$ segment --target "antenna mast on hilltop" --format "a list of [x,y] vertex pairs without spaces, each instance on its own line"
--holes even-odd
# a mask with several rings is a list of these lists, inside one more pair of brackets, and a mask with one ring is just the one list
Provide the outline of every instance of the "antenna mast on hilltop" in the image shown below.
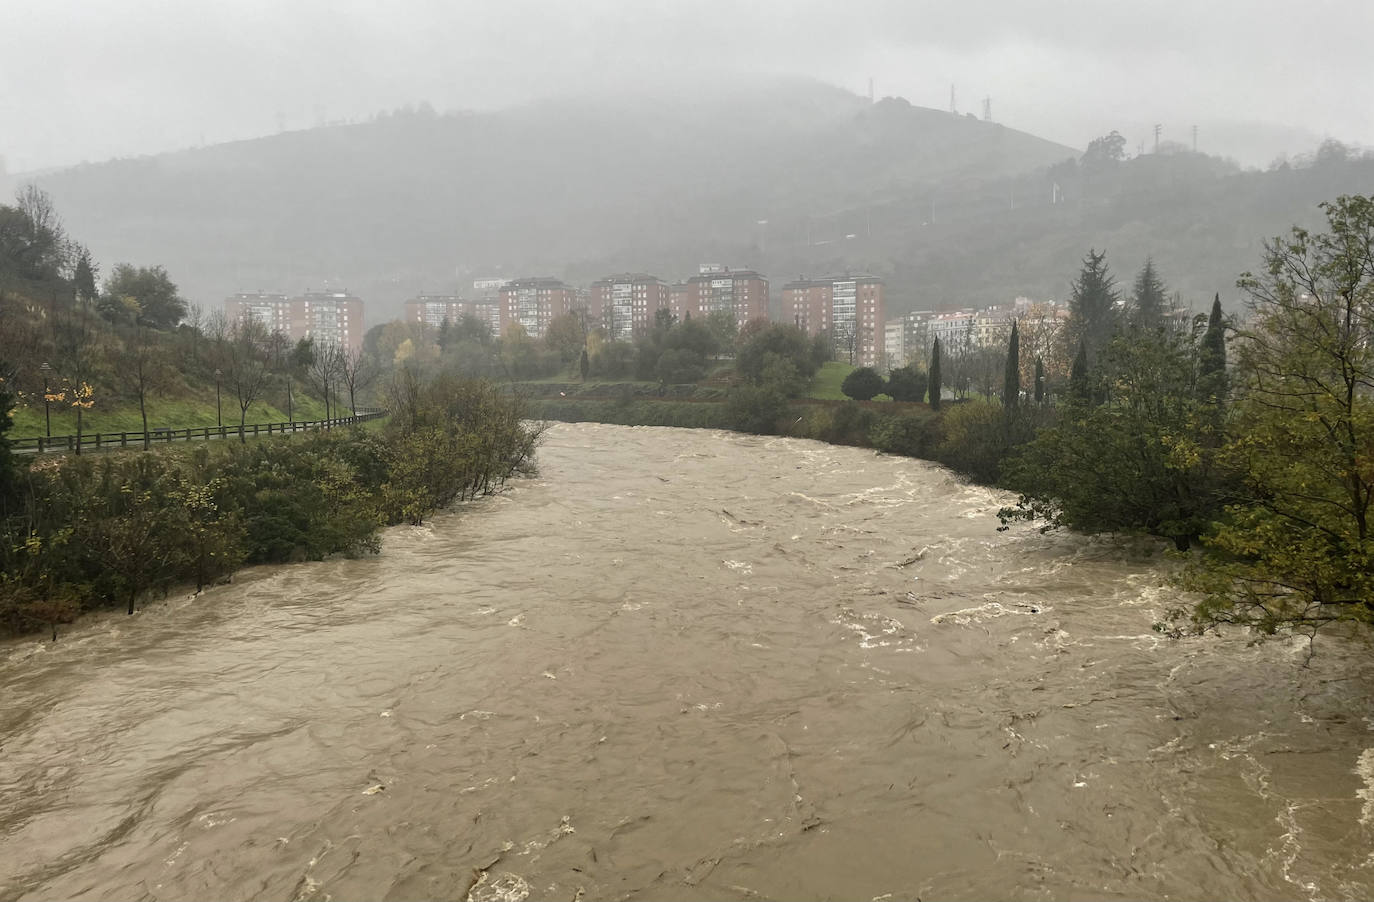
[[1198,150],[1197,138],[1198,134],[1198,129],[1197,125],[1192,125],[1192,149],[1195,154]]
[[983,99],[983,113],[982,117],[984,121],[992,121],[991,112],[991,99],[989,95]]
[[871,75],[868,80],[868,100],[870,104],[874,104],[874,80]]
[[1154,124],[1154,153],[1157,154],[1159,153],[1160,138],[1162,130],[1162,124]]
[[951,82],[950,91],[950,110],[951,114],[957,115],[955,85]]

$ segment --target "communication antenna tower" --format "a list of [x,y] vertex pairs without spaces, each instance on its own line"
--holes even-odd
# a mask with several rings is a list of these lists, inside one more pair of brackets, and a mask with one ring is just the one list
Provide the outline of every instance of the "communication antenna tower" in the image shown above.
[[1194,153],[1196,153],[1198,149],[1197,141],[1198,131],[1197,125],[1192,125],[1192,148]]
[[874,104],[874,80],[871,75],[868,80],[868,99],[870,104]]
[[1162,131],[1162,124],[1154,124],[1154,151],[1157,155],[1159,152],[1160,138]]
[[957,115],[957,112],[955,96],[955,85],[951,82],[950,91],[950,110],[951,114]]
[[989,95],[983,99],[983,113],[982,117],[984,121],[992,121],[991,112],[991,99]]

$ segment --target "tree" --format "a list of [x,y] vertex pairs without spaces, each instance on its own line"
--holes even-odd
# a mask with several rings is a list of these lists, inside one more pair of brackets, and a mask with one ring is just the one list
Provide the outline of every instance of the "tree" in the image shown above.
[[262,325],[252,320],[237,320],[230,326],[227,338],[220,347],[223,358],[223,374],[233,392],[241,410],[239,435],[241,443],[246,443],[245,430],[247,411],[260,396],[267,384],[269,376],[264,357],[263,347],[266,335]]
[[13,496],[15,487],[15,473],[14,462],[7,434],[13,424],[11,413],[16,399],[12,385],[13,381],[13,371],[5,361],[0,360],[0,521],[4,517],[10,500]]
[[1205,417],[1196,395],[1193,336],[1163,331],[1143,336],[1119,336],[1101,351],[1098,367],[1112,374],[1112,391],[1099,403],[1082,403],[1089,391],[1086,356],[1081,350],[1071,386],[1072,402],[1061,409],[1058,421],[1016,452],[1002,471],[1008,485],[1022,494],[1017,505],[998,512],[1003,521],[1043,519],[1049,526],[1065,526],[1089,532],[1140,532],[1168,539],[1181,551],[1191,547],[1219,511],[1223,485],[1214,455],[1204,447]]
[[98,267],[92,262],[88,248],[81,247],[78,252],[75,271],[73,280],[78,299],[83,303],[88,305],[95,302],[97,298],[96,280],[98,273]]
[[1045,393],[1045,375],[1042,357],[1037,356],[1035,360],[1034,383],[1034,401],[1036,405],[1043,404]]
[[[1322,205],[1328,229],[1318,235],[1297,227],[1286,237],[1266,242],[1263,271],[1245,274],[1238,283],[1249,297],[1250,322],[1236,331],[1234,434],[1222,451],[1245,490],[1207,540],[1209,553],[1184,583],[1205,596],[1192,612],[1194,625],[1243,624],[1265,635],[1288,629],[1311,635],[1324,625],[1341,621],[1374,624],[1374,356],[1374,196],[1346,196]],[[1213,347],[1208,366],[1215,371],[1217,360]]]
[[[335,346],[326,344],[315,347],[311,363],[306,372],[307,377],[315,389],[320,392],[325,405],[325,420],[333,419],[337,414],[337,400],[330,400],[335,398],[334,388],[339,379],[342,366],[342,352]],[[408,359],[411,355],[400,356],[398,347],[398,357],[403,360]]]
[[1005,367],[1005,375],[1003,393],[1003,405],[1007,411],[1013,410],[1018,406],[1020,395],[1020,378],[1019,335],[1017,323],[1013,321],[1011,332],[1008,341],[1008,349]]
[[1091,363],[1116,331],[1118,324],[1117,304],[1119,296],[1105,261],[1105,254],[1090,250],[1084,259],[1079,275],[1072,284],[1069,306],[1070,316],[1065,333],[1069,348],[1082,343]]
[[173,329],[187,314],[187,304],[179,295],[177,286],[171,281],[163,266],[135,267],[127,263],[120,263],[115,266],[106,282],[102,306],[112,310],[123,306],[123,299],[130,298],[137,302],[137,318],[143,324],[162,330]]
[[1085,341],[1080,341],[1070,374],[1068,397],[1071,402],[1085,406],[1091,399],[1092,391],[1086,345]]
[[787,394],[796,394],[805,389],[805,382],[813,376],[819,367],[815,361],[811,342],[797,326],[773,323],[757,329],[749,329],[747,338],[742,332],[736,359],[736,372],[748,381],[760,385],[764,380],[764,372],[771,356],[787,359],[795,367],[796,379],[787,390]]
[[698,382],[706,372],[704,358],[698,353],[684,348],[670,348],[659,355],[656,365],[655,373],[661,384],[684,384]]
[[581,317],[576,313],[567,313],[556,317],[548,323],[544,336],[545,346],[551,351],[556,353],[561,361],[566,364],[578,357],[586,342],[586,331]]
[[1148,330],[1163,328],[1167,305],[1167,290],[1163,282],[1159,279],[1152,260],[1148,258],[1134,282],[1132,292],[1131,325],[1137,329]]
[[1199,368],[1200,372],[1199,387],[1205,400],[1211,399],[1215,404],[1223,404],[1229,390],[1229,380],[1226,369],[1225,320],[1218,294],[1215,296],[1207,327],[1202,340],[1199,357]]
[[1107,135],[1091,140],[1081,160],[1081,165],[1086,172],[1093,172],[1104,170],[1120,163],[1124,158],[1126,139],[1114,129]]
[[338,349],[337,365],[339,376],[348,391],[350,414],[357,416],[356,398],[357,392],[366,390],[381,373],[374,358],[364,353],[361,348]]
[[587,378],[590,366],[589,356],[585,346],[580,353],[578,366],[581,381],[585,383]]
[[894,401],[905,402],[919,402],[925,397],[927,381],[925,374],[919,372],[910,366],[894,368],[889,374],[886,387],[886,392]]
[[143,447],[145,451],[151,447],[146,406],[150,392],[161,388],[165,381],[165,368],[158,348],[149,342],[146,328],[135,324],[125,337],[123,349],[118,358],[119,364],[118,374],[121,380],[138,401],[143,431]]
[[940,340],[937,336],[932,344],[931,360],[929,370],[929,404],[932,410],[940,410],[942,389],[941,380],[941,345]]
[[884,380],[870,367],[859,367],[849,373],[842,382],[841,389],[842,393],[855,400],[868,401],[884,390]]

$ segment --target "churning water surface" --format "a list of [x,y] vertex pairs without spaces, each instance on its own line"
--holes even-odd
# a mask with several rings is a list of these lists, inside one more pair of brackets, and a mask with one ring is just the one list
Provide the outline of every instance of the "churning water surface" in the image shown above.
[[995,510],[1009,499],[924,462],[798,440],[698,431],[579,424],[553,426],[539,455],[542,475],[416,528],[389,529],[379,557],[254,569],[199,597],[153,604],[133,618],[91,617],[54,644],[29,640],[0,645],[0,899],[451,899],[1368,898],[1374,894],[1374,679],[1365,645],[1326,639],[1307,667],[1305,643],[1248,644],[1243,634],[1173,641],[1151,629],[1175,600],[1149,547],[1020,527],[997,533]]

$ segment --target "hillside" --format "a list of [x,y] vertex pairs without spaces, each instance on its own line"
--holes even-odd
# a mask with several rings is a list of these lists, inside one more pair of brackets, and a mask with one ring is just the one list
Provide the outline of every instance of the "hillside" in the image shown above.
[[294,292],[331,282],[366,298],[370,324],[399,314],[401,300],[420,292],[463,292],[475,277],[549,274],[584,284],[614,270],[647,270],[670,280],[684,277],[705,261],[758,268],[776,287],[801,275],[863,269],[888,279],[890,311],[994,303],[1019,295],[1062,298],[1085,250],[1105,247],[1122,282],[1150,255],[1187,302],[1231,291],[1238,273],[1257,264],[1261,240],[1317,216],[1316,203],[1343,193],[1374,190],[1374,162],[1341,153],[1267,172],[1242,171],[1232,162],[1184,151],[1141,156],[1092,172],[1067,162],[1082,152],[995,124],[886,98],[873,105],[848,92],[809,82],[780,80],[689,95],[566,98],[493,113],[438,114],[425,110],[148,158],[115,161],[47,174],[37,180],[101,262],[163,263],[192,301],[211,306],[239,288]]
[[213,303],[239,287],[296,291],[331,279],[374,301],[398,302],[416,291],[448,289],[476,275],[574,274],[580,264],[635,250],[670,279],[688,273],[700,259],[764,266],[759,259],[740,259],[759,231],[756,220],[824,213],[861,199],[937,182],[988,179],[1043,166],[1073,154],[1070,149],[997,125],[889,101],[872,107],[853,94],[805,82],[782,81],[700,97],[578,98],[483,114],[400,113],[363,124],[328,127],[172,154],[83,166],[40,177],[73,232],[84,236],[99,260],[162,262],[193,301]]

